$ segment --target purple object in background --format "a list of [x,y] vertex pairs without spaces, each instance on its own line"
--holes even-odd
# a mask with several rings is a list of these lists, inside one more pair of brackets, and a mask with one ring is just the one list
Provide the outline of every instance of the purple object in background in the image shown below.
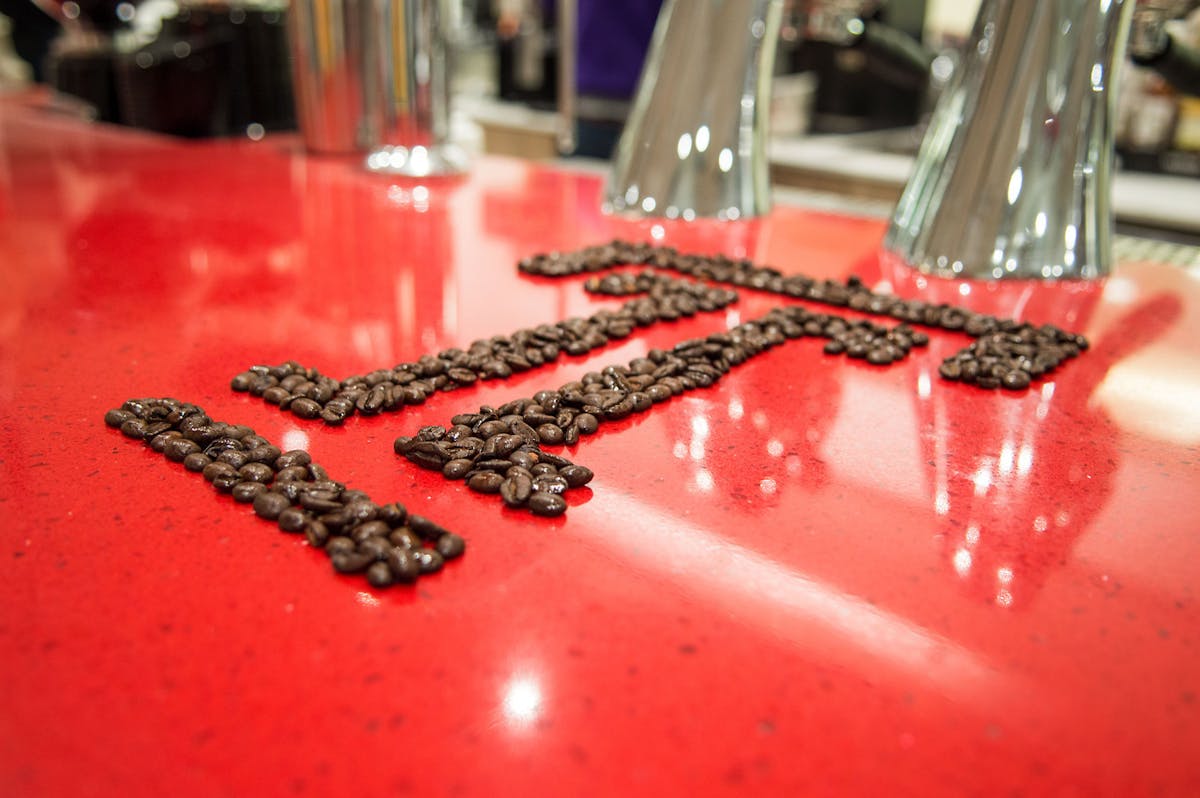
[[580,95],[625,99],[632,97],[648,48],[662,0],[578,0],[578,42],[577,87]]

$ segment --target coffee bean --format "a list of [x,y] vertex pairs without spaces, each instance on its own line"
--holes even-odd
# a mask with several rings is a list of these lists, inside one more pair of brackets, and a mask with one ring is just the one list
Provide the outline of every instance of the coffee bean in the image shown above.
[[405,523],[408,516],[407,510],[405,506],[398,502],[392,502],[379,507],[378,512],[378,518],[393,528],[400,526]]
[[442,555],[436,550],[424,548],[411,550],[412,555],[416,561],[419,571],[422,575],[434,573],[438,571],[443,567],[444,559]]
[[423,516],[415,514],[409,514],[407,523],[411,530],[423,538],[429,540],[435,540],[449,531],[431,520]]
[[499,488],[500,495],[505,504],[511,507],[519,507],[525,504],[530,497],[533,487],[533,479],[529,476],[519,473],[503,480]]
[[351,538],[344,536],[333,536],[328,538],[325,547],[326,552],[331,556],[341,553],[346,553],[356,551],[357,545]]
[[457,534],[446,532],[437,539],[436,546],[437,552],[446,560],[454,559],[462,555],[465,550],[465,541]]
[[393,573],[387,562],[378,561],[371,564],[367,569],[366,574],[366,578],[369,584],[374,587],[379,588],[390,586],[396,581]]
[[383,560],[393,546],[391,542],[385,537],[377,536],[368,536],[358,541],[357,546],[357,550],[371,556],[377,560]]
[[1030,376],[1025,370],[1015,369],[1006,374],[1001,381],[1004,388],[1012,390],[1021,390],[1029,387],[1031,381]]
[[211,458],[200,452],[194,452],[187,455],[182,462],[186,470],[193,472],[202,472],[212,462]]
[[545,445],[560,445],[563,441],[563,430],[556,425],[547,423],[537,427],[537,432],[540,442]]
[[281,470],[294,467],[304,467],[308,465],[312,462],[311,457],[306,451],[300,450],[292,450],[278,455],[274,462],[274,466],[277,470]]
[[462,479],[474,466],[473,460],[464,458],[456,458],[446,462],[442,468],[443,475],[448,479]]
[[238,469],[238,473],[243,480],[259,482],[265,484],[269,483],[275,477],[275,473],[270,467],[263,463],[259,462],[250,462]]
[[288,499],[280,494],[272,491],[267,491],[260,494],[253,499],[253,506],[256,514],[267,520],[276,520],[284,510],[290,506]]
[[120,429],[125,422],[137,418],[132,412],[125,410],[117,409],[113,409],[106,412],[104,419],[106,425],[115,428]]
[[591,481],[594,475],[590,469],[580,465],[573,464],[564,467],[558,471],[559,475],[567,484],[571,488],[576,488],[581,487]]
[[328,527],[320,521],[315,519],[310,519],[307,523],[304,531],[307,539],[310,545],[316,548],[324,548],[330,538],[330,533]]
[[528,504],[531,511],[536,515],[550,517],[561,515],[566,509],[566,501],[560,496],[553,493],[535,493],[530,496]]
[[396,582],[404,584],[412,583],[417,579],[421,572],[420,564],[416,549],[394,547],[385,555],[385,561],[390,569]]
[[339,551],[331,555],[330,559],[334,569],[340,573],[347,574],[360,572],[375,562],[374,558],[367,554],[357,551]]
[[240,477],[235,473],[229,474],[222,474],[213,479],[211,484],[217,492],[225,494],[231,493],[236,486],[241,483]]
[[488,494],[497,493],[504,479],[500,474],[492,471],[480,471],[473,474],[467,481],[468,487],[477,492]]
[[234,500],[243,503],[250,503],[260,494],[269,490],[263,483],[240,481],[231,489],[231,494]]
[[[300,532],[304,530],[309,517],[305,511],[299,508],[290,506],[278,513],[277,520],[277,524],[282,532]],[[257,503],[255,507],[256,513],[258,510]]]

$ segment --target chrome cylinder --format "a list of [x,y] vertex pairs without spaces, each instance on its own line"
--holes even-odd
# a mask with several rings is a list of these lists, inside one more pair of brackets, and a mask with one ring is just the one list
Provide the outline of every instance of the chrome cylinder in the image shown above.
[[417,177],[454,173],[464,168],[465,158],[461,150],[450,142],[450,98],[447,36],[442,23],[441,0],[372,0],[372,26],[367,41],[368,86],[367,99],[368,113],[379,132],[376,148],[366,158],[367,169],[376,172]]
[[365,89],[364,55],[371,0],[291,0],[288,16],[288,35],[291,54],[293,85],[298,123],[305,148],[312,152],[337,154],[364,152],[372,146],[376,137],[368,118]]
[[661,10],[627,123],[618,143],[605,192],[605,210],[642,215],[689,219],[704,217],[734,219],[763,214],[771,208],[766,143],[771,81],[775,49],[782,17],[782,0],[668,0]]
[[1123,56],[1134,0],[983,0],[961,65],[937,103],[915,163],[884,240],[884,250],[924,272],[950,277],[999,278],[1095,278],[1110,271],[1112,218],[1110,188],[1113,161],[1116,73]]

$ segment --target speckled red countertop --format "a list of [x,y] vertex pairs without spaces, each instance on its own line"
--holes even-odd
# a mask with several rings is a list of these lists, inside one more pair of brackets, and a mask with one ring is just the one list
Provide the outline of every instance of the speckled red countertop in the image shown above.
[[[511,160],[479,159],[463,180],[417,187],[366,176],[353,162],[304,158],[291,139],[190,143],[74,122],[0,102],[0,746],[0,792],[7,796],[476,795],[1197,795],[1200,784],[1200,280],[1173,265],[1124,262],[1107,281],[1085,285],[931,283],[876,262],[881,223],[780,207],[761,222],[727,226],[636,223],[602,216],[598,178]],[[823,355],[815,340],[792,341],[737,368],[712,388],[683,395],[584,441],[570,455],[597,473],[589,492],[560,519],[534,519],[395,457],[392,438],[487,403],[499,403],[760,314],[783,299],[749,290],[729,310],[653,327],[590,355],[335,428],[303,421],[228,388],[246,366],[295,359],[340,377],[617,303],[584,295],[579,281],[521,277],[513,264],[534,251],[575,248],[619,236],[738,256],[824,278],[860,274],[870,285],[1084,332],[1093,348],[1026,392],[988,392],[938,379],[937,364],[968,339],[935,331],[929,347],[886,369]],[[436,519],[467,537],[467,555],[412,588],[370,589],[360,577],[334,576],[325,557],[103,423],[103,412],[132,396],[177,396],[313,455],[337,479]]]

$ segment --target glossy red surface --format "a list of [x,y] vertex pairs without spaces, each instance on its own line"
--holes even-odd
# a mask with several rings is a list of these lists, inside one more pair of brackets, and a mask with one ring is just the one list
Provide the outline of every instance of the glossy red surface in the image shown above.
[[[599,178],[508,160],[480,159],[464,179],[419,187],[366,176],[353,161],[304,158],[290,140],[186,143],[61,119],[0,103],[0,509],[0,685],[0,792],[9,796],[890,794],[1189,795],[1200,793],[1200,606],[1196,588],[1200,559],[1200,281],[1171,265],[1125,263],[1105,282],[1083,285],[933,283],[875,260],[882,224],[782,207],[760,222],[726,226],[635,223],[601,215]],[[948,297],[977,309],[1057,324],[1088,334],[1093,349],[1026,393],[989,393],[937,379],[937,363],[968,339],[937,332],[929,348],[888,369],[821,355],[819,340],[795,340],[736,369],[716,386],[678,398],[581,443],[570,456],[597,472],[589,494],[560,519],[537,520],[395,458],[391,439],[466,410],[526,394],[758,314],[780,300],[748,290],[731,311],[658,326],[588,356],[335,429],[300,421],[227,387],[243,367],[294,358],[340,377],[617,302],[586,297],[578,281],[523,278],[513,264],[531,252],[595,243],[618,235],[746,256],[790,272],[890,283],[903,296]],[[186,398],[286,445],[307,448],[332,474],[382,501],[396,499],[466,535],[468,555],[413,589],[370,590],[362,579],[334,576],[326,558],[142,446],[103,426],[102,413],[131,396]]]

